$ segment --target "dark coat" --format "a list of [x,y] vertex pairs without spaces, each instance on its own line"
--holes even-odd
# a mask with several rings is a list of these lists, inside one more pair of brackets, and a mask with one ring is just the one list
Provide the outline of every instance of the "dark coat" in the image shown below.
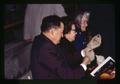
[[60,54],[62,59],[66,60],[64,64],[66,64],[72,68],[74,68],[79,67],[79,66],[83,59],[81,55],[81,51],[77,51],[74,46],[73,42],[68,41],[66,38],[62,38],[60,44],[58,45]]
[[78,29],[77,27],[77,31],[76,29],[77,33],[74,43],[74,47],[79,51],[80,51],[86,47],[88,38],[87,37],[87,32],[81,32],[79,27],[79,29]]
[[33,42],[32,48],[31,51],[31,68],[33,79],[79,79],[83,76],[84,76],[85,73],[83,72],[85,72],[81,66],[75,69],[74,70],[68,67],[65,67],[63,63],[63,60],[61,59],[59,59],[59,53],[57,49],[56,45],[55,45],[47,38],[43,35],[42,34],[37,36],[36,36]]

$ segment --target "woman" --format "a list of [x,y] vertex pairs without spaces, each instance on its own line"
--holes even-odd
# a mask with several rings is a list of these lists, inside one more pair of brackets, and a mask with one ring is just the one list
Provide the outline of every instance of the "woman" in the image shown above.
[[79,65],[83,60],[83,59],[80,53],[82,53],[80,51],[76,51],[76,50],[73,43],[75,41],[76,33],[77,35],[75,24],[73,21],[74,20],[72,20],[67,17],[63,18],[64,25],[63,38],[61,40],[60,44],[58,46],[61,53],[60,58],[65,60],[64,65],[66,66],[70,66],[72,68],[76,68],[78,65],[79,67]]
[[83,12],[79,14],[78,14],[75,19],[75,23],[77,30],[77,34],[75,40],[74,45],[76,49],[76,50],[80,51],[85,48],[88,41],[89,40],[88,35],[87,29],[88,23],[89,18],[90,14],[89,12]]

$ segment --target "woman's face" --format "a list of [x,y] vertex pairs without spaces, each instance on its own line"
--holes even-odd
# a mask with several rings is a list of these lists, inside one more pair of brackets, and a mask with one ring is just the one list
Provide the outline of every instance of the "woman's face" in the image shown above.
[[76,29],[74,24],[71,25],[71,31],[67,34],[69,34],[69,41],[71,41],[71,42],[75,40],[75,37],[77,33],[75,30]]
[[81,27],[80,27],[82,32],[86,31],[88,24],[88,18],[84,16],[83,16],[81,20]]

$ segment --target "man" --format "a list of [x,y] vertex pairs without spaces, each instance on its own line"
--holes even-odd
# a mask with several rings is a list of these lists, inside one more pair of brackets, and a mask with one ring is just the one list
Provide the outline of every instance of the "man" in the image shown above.
[[[31,53],[31,68],[33,79],[74,79],[78,78],[77,79],[82,77],[83,76],[84,76],[85,71],[83,67],[83,66],[86,67],[86,65],[90,63],[90,60],[88,56],[89,55],[89,51],[86,55],[86,56],[79,68],[73,70],[69,67],[64,67],[63,62],[63,60],[59,59],[59,53],[57,49],[57,45],[60,41],[60,40],[63,35],[64,25],[60,18],[60,17],[53,15],[52,16],[48,16],[44,18],[41,26],[41,35],[36,36],[33,42]],[[77,75],[73,75],[76,73],[77,71]]]

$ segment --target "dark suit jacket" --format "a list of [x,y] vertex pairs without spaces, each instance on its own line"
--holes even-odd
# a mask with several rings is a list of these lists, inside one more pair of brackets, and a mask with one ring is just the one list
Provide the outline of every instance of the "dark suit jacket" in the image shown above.
[[81,66],[75,69],[71,69],[70,67],[65,67],[63,63],[63,60],[61,59],[59,59],[59,51],[58,53],[57,49],[56,45],[55,45],[47,38],[43,35],[42,34],[37,36],[36,36],[33,42],[32,48],[31,51],[31,68],[33,79],[80,79],[83,75],[84,77],[84,71],[82,67]]

